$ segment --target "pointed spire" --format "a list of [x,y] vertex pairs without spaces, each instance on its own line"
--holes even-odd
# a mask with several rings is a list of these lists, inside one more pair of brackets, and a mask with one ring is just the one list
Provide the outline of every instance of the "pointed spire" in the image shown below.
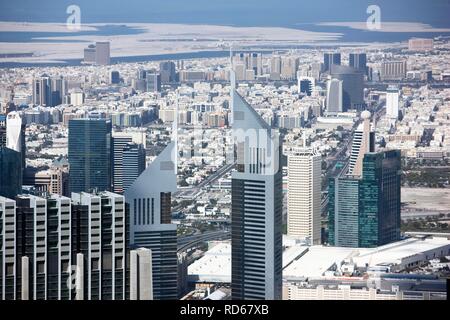
[[233,54],[232,45],[230,42],[230,108],[229,121],[229,125],[232,126],[233,124],[234,104],[235,94],[234,94],[236,90],[236,77],[233,64]]
[[178,157],[178,129],[179,109],[179,98],[178,89],[176,90],[175,111],[175,115],[174,120],[172,126],[172,140],[174,144],[173,153],[174,168],[175,174],[177,173]]

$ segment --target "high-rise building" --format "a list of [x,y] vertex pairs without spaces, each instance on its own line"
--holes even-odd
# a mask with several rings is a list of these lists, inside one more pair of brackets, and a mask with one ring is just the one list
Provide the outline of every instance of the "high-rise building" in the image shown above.
[[327,95],[326,102],[327,112],[330,113],[336,113],[343,112],[343,82],[342,80],[334,79],[330,79],[327,83]]
[[110,63],[110,42],[96,42],[95,49],[95,61],[96,65],[109,65]]
[[25,166],[26,149],[25,140],[25,125],[19,112],[11,112],[7,115],[6,124],[6,147],[20,153],[21,157],[21,162],[22,170]]
[[321,244],[321,164],[322,160],[321,155],[311,148],[300,148],[302,149],[292,151],[288,156],[288,189],[287,196],[288,200],[287,213],[287,231],[288,235],[297,237],[308,240],[312,244]]
[[177,226],[171,223],[171,194],[177,190],[176,179],[176,153],[175,143],[171,142],[134,182],[125,192],[125,197],[130,209],[130,244],[132,248],[146,248],[151,250],[152,254],[153,286],[153,299],[158,300],[172,300],[178,298],[177,287]]
[[286,56],[281,58],[281,79],[291,80],[296,79],[298,69],[299,65],[299,57]]
[[147,86],[146,90],[148,91],[146,92],[161,92],[161,75],[156,73],[147,73],[146,78]]
[[111,71],[110,74],[110,84],[119,84],[120,82],[120,73],[117,71]]
[[123,182],[123,191],[127,190],[140,175],[145,169],[146,165],[146,152],[141,144],[128,143],[123,150],[123,160],[122,164]]
[[82,193],[72,193],[72,224],[76,224],[77,243],[75,251],[82,254],[84,268],[86,272],[84,282],[84,299],[91,300],[124,300],[126,296],[127,278],[126,274],[128,239],[128,224],[129,214],[126,208],[124,196],[108,192],[93,194]]
[[323,72],[328,72],[330,71],[332,66],[335,65],[341,65],[341,54],[339,53],[324,53],[324,62],[323,67],[324,65]]
[[345,112],[351,109],[362,110],[365,104],[364,97],[364,75],[361,71],[354,68],[348,66],[336,65],[332,65],[330,72],[332,78],[337,79],[342,81],[343,101],[343,111]]
[[364,154],[361,176],[345,175],[345,171],[336,177],[330,179],[329,188],[329,243],[336,246],[351,247],[375,247],[400,240],[400,212],[401,194],[400,190],[401,162],[401,155],[399,150],[391,150],[376,153],[372,152]]
[[273,80],[278,80],[280,79],[281,71],[281,57],[278,55],[274,55],[271,57],[270,64],[270,79]]
[[249,68],[247,69],[251,69],[253,70],[255,75],[258,76],[262,75],[262,54],[260,53],[251,53],[250,55],[249,64]]
[[103,119],[70,119],[69,124],[68,151],[68,160],[70,164],[70,192],[92,191],[94,189],[103,191],[111,189],[111,122]]
[[138,248],[140,249],[130,251],[130,300],[153,300],[153,290],[152,267],[152,254],[150,249],[142,248]]
[[94,44],[90,44],[87,48],[84,49],[84,58],[83,62],[86,64],[95,64],[96,60],[96,48]]
[[52,95],[51,84],[51,80],[48,76],[44,75],[44,76],[34,79],[33,80],[33,104],[37,105],[46,106],[51,106]]
[[73,90],[70,94],[70,104],[74,106],[81,106],[83,105],[85,96],[83,91],[80,89],[76,90]]
[[380,77],[382,81],[389,80],[401,80],[405,78],[406,77],[407,67],[407,62],[405,61],[388,61],[386,62],[382,62],[381,67],[380,73]]
[[22,169],[21,165],[22,161],[22,157],[21,153],[11,149],[4,147],[0,146],[0,196],[9,198],[13,198],[21,192],[22,186]]
[[[128,298],[129,279],[126,274],[128,257],[128,213],[123,196],[106,192],[96,194],[76,193],[72,194],[72,199],[55,195],[51,195],[44,198],[31,195],[19,195],[13,200],[0,197],[0,222],[6,228],[0,228],[0,275],[1,295],[3,299],[34,300],[38,299],[59,300],[96,300],[100,299],[121,300]],[[134,279],[136,287],[144,284],[138,273]],[[142,289],[151,291],[151,285]],[[142,274],[149,270],[141,270]]]
[[362,174],[362,165],[363,159],[365,154],[369,152],[374,152],[375,144],[374,137],[374,133],[371,129],[370,119],[371,115],[369,111],[363,111],[361,114],[362,122],[355,131],[352,143],[350,158],[349,163],[349,174],[359,176]]
[[[12,300],[16,299],[16,286],[15,267],[17,258],[16,257],[16,201],[0,196],[0,289],[0,300]],[[0,185],[0,187],[3,186],[3,181]]]
[[306,96],[311,96],[314,90],[315,86],[315,79],[312,77],[302,76],[298,78],[298,87],[299,93],[302,93],[308,95]]
[[113,143],[112,144],[112,168],[113,172],[112,173],[113,191],[116,193],[122,194],[124,190],[123,187],[123,165],[124,167],[123,158],[123,151],[125,147],[128,143],[132,143],[132,136],[114,136],[112,139]]
[[399,91],[397,87],[393,86],[389,86],[387,89],[386,94],[386,116],[389,118],[394,119],[398,119],[399,113]]
[[233,134],[237,142],[235,146],[237,153],[237,171],[232,173],[232,207],[231,212],[232,228],[232,277],[231,281],[232,299],[236,300],[253,299],[272,300],[281,299],[282,283],[282,178],[280,165],[281,147],[279,133],[271,128],[261,117],[237,92],[232,81]]
[[62,104],[64,102],[64,98],[66,97],[68,88],[67,81],[61,76],[62,77],[52,78],[50,83],[51,83],[50,89],[51,93],[51,100],[50,104],[52,107],[55,106]]
[[161,81],[162,83],[166,83],[175,82],[176,80],[176,67],[174,62],[170,61],[160,62],[160,71]]
[[361,71],[362,72],[365,74],[367,74],[367,57],[366,53],[350,53],[349,56],[349,66]]

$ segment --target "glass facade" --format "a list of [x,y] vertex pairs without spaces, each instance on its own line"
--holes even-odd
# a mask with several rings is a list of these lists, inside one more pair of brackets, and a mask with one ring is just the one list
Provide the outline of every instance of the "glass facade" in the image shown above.
[[69,121],[69,143],[68,157],[70,165],[70,192],[89,192],[95,189],[102,191],[111,190],[111,123],[103,119],[74,119]]
[[400,151],[395,150],[376,153],[367,153],[363,160],[363,173],[361,177],[349,176],[344,175],[330,179],[329,188],[329,241],[330,245],[346,247],[375,247],[400,240],[400,200],[401,158]]
[[5,147],[0,147],[0,196],[3,196],[7,198],[14,199],[16,195],[21,192],[22,184],[22,166],[21,168],[22,158],[21,153],[10,149]]

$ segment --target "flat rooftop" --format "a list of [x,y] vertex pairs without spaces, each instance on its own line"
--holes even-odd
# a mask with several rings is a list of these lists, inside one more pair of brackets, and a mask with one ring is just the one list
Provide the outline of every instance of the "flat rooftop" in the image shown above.
[[[434,237],[422,239],[410,238],[376,248],[356,248],[330,247],[318,245],[312,246],[298,243],[294,244],[285,238],[285,249],[283,253],[283,279],[322,278],[325,272],[333,266],[351,258],[357,266],[396,265],[401,264],[403,260],[425,259],[428,252],[442,251],[444,255],[450,255],[450,240],[446,237]],[[231,246],[230,242],[219,242],[206,252],[204,256],[196,261],[188,267],[188,282],[212,282],[231,283]],[[431,254],[427,259],[432,259]]]

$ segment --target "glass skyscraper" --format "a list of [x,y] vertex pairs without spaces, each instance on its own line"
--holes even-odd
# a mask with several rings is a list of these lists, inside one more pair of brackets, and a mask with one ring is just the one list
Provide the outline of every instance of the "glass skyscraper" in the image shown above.
[[232,129],[236,140],[237,170],[232,173],[232,205],[231,209],[232,259],[231,295],[233,300],[279,300],[282,296],[282,173],[280,169],[281,143],[278,131],[270,128],[254,109],[240,96],[233,86],[232,93],[233,118]]
[[103,119],[74,119],[69,121],[69,143],[68,158],[70,166],[70,192],[88,192],[94,189],[101,191],[111,190],[111,122]]
[[22,157],[21,153],[11,149],[4,147],[0,147],[0,196],[3,196],[7,198],[13,198],[21,192],[22,184],[22,169],[21,165],[22,161]]
[[364,154],[362,176],[356,176],[342,174],[330,180],[329,189],[329,243],[336,246],[349,247],[377,247],[400,239],[400,196],[401,156],[399,150],[390,150],[376,153],[372,152]]

